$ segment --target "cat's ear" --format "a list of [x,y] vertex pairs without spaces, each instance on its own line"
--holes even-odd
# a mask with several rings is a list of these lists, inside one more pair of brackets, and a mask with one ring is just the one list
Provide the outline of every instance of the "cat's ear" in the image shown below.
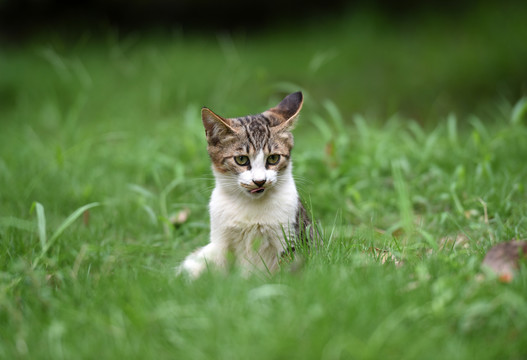
[[202,119],[203,124],[205,128],[207,139],[218,139],[227,135],[232,134],[236,132],[231,126],[230,121],[216,114],[208,108],[204,107],[201,111]]
[[303,96],[302,92],[295,92],[285,97],[277,106],[267,110],[273,114],[276,122],[273,126],[280,130],[291,130],[294,126],[295,122],[302,107],[303,103]]

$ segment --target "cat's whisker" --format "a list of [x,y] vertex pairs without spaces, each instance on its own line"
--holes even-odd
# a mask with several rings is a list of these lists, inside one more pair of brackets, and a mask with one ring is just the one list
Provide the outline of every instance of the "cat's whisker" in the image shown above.
[[293,175],[293,177],[296,183],[309,184],[313,184],[313,181],[310,179],[306,177],[298,175]]

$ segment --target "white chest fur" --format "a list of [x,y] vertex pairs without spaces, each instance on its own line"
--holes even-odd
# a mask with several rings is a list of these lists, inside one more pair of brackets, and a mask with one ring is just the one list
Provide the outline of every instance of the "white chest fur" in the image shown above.
[[274,271],[277,267],[280,254],[285,250],[287,243],[294,235],[294,229],[298,207],[298,194],[292,177],[289,173],[278,186],[268,190],[270,192],[257,199],[249,199],[243,194],[234,194],[219,186],[214,189],[210,203],[211,231],[211,243],[234,253],[237,262],[246,268],[254,267]]
[[210,243],[189,255],[180,266],[178,271],[188,273],[192,278],[196,278],[210,265],[225,267],[229,253],[234,254],[237,264],[249,272],[255,269],[262,271],[273,271],[277,269],[280,256],[287,246],[287,242],[293,239],[298,207],[298,195],[291,172],[289,170],[274,188],[269,189],[265,196],[255,199],[248,198],[245,194],[229,191],[228,186],[223,186],[218,181],[212,194],[209,206],[211,224]]

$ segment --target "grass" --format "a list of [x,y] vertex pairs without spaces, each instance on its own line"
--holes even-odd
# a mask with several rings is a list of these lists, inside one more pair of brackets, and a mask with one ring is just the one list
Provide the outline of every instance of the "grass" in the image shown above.
[[[194,37],[119,37],[65,44],[58,39],[7,48],[2,55],[0,164],[0,358],[184,358],[199,359],[294,358],[521,359],[527,354],[527,279],[524,270],[509,284],[502,284],[479,266],[486,250],[499,241],[526,237],[527,101],[495,100],[480,113],[455,112],[414,119],[409,115],[426,104],[405,107],[405,100],[395,102],[402,112],[379,118],[390,111],[389,100],[370,113],[367,101],[335,77],[347,70],[345,50],[339,50],[333,62],[321,67],[334,56],[321,50],[335,31],[334,45],[346,37],[331,27],[325,34],[320,30],[312,45],[300,41],[287,62],[280,56],[297,33],[291,31],[279,39],[262,35],[253,42],[224,36],[215,41]],[[293,158],[299,190],[321,224],[326,246],[308,255],[303,264],[289,264],[274,277],[207,274],[193,283],[174,276],[173,268],[190,251],[208,240],[207,202],[213,186],[199,114],[201,104],[228,115],[260,111],[277,101],[284,92],[302,88],[307,99],[296,133]],[[440,54],[448,35],[434,33],[435,25],[422,25],[436,40],[437,50],[416,39],[398,48],[405,31],[384,35],[359,22],[350,22],[364,32],[349,41],[362,42],[373,36],[380,49],[391,49],[396,65],[409,45],[427,60],[417,71],[426,78],[425,64],[442,61]],[[457,63],[480,45],[472,43],[473,48],[451,55],[457,60],[442,67],[446,79],[457,79],[471,61]],[[383,89],[401,96],[415,92],[415,83],[402,81],[409,68],[403,66],[394,73],[394,89]],[[471,71],[481,75],[514,48],[514,33],[508,50],[498,52]],[[169,220],[182,211],[189,213],[188,219],[174,228]],[[364,111],[351,110],[360,103]],[[470,78],[461,78],[470,89]],[[367,78],[355,86],[367,85]]]

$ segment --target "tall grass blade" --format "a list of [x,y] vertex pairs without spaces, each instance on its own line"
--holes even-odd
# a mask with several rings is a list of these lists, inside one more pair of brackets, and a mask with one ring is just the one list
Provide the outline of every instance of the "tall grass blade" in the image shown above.
[[341,134],[345,133],[344,128],[344,121],[341,113],[336,104],[330,100],[325,100],[323,104],[324,108],[325,108],[329,115],[329,118],[335,126],[339,133],[340,134]]
[[46,224],[45,213],[43,205],[37,202],[36,201],[35,205],[37,216],[37,222],[39,237],[40,242],[41,246],[41,249],[45,249],[47,241],[46,228]]
[[159,196],[159,203],[161,214],[161,220],[163,220],[163,224],[165,236],[168,238],[172,235],[172,225],[169,220],[167,201],[168,194],[172,191],[181,183],[181,179],[176,178],[167,185],[161,192]]
[[45,249],[47,241],[46,228],[45,210],[42,204],[38,202],[34,202],[31,208],[30,212],[34,210],[36,211],[37,219],[37,227],[41,249]]
[[516,125],[521,123],[522,119],[527,118],[527,97],[524,97],[518,101],[515,105],[512,111],[511,118],[511,120],[512,124]]
[[[65,219],[45,244],[41,252],[34,262],[33,261],[32,269],[36,268],[41,260],[54,243],[67,228],[88,209],[101,205],[97,201],[83,206],[74,211],[69,217]],[[37,217],[38,215],[38,209],[37,211]]]
[[136,184],[128,184],[127,187],[132,191],[143,196],[145,198],[154,198],[155,196],[152,192],[147,189],[146,188]]

